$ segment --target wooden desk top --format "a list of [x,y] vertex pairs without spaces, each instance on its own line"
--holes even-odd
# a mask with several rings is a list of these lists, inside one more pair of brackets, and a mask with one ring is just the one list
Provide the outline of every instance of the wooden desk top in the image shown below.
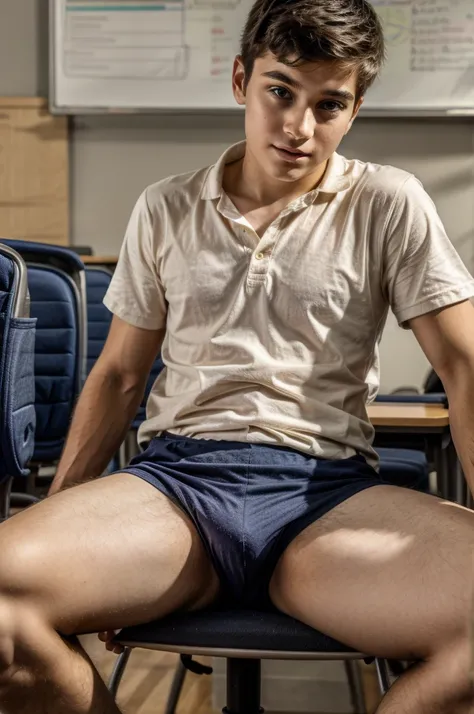
[[377,403],[368,406],[368,414],[371,421],[374,426],[399,427],[442,427],[449,426],[449,410],[439,406],[405,404],[401,405],[390,403]]
[[82,255],[78,257],[80,257],[82,261],[85,265],[116,265],[118,258],[117,256],[98,256]]

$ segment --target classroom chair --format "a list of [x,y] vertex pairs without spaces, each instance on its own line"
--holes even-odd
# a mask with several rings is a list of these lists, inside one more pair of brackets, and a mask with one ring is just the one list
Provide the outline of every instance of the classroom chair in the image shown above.
[[[0,244],[0,403],[3,407],[0,411],[0,521],[5,520],[10,513],[12,479],[15,477],[23,479],[29,475],[28,463],[33,453],[36,422],[35,405],[34,358],[36,319],[30,317],[30,307],[26,266],[19,254],[9,247]],[[24,505],[20,497],[21,502],[14,505]]]
[[60,246],[23,241],[2,239],[1,243],[10,246],[21,255],[27,266],[28,280],[31,302],[31,316],[37,319],[35,353],[35,405],[37,420],[34,451],[30,464],[30,475],[27,487],[28,493],[35,495],[36,481],[40,467],[54,467],[60,458],[69,428],[74,407],[85,380],[87,332],[84,266],[79,257],[71,250]]
[[229,610],[209,609],[190,613],[175,614],[151,623],[124,629],[113,640],[126,647],[117,660],[107,687],[115,697],[132,649],[141,648],[178,653],[180,658],[165,710],[166,714],[174,714],[187,670],[200,674],[212,674],[212,669],[194,661],[193,656],[200,655],[225,658],[227,662],[226,707],[222,710],[224,714],[259,714],[263,712],[260,699],[261,679],[261,659],[296,660],[342,660],[345,666],[354,714],[367,714],[358,661],[362,659],[368,664],[375,661],[380,694],[386,694],[394,678],[410,664],[377,658],[369,653],[362,653],[280,612],[262,612],[250,610]]
[[448,408],[448,400],[442,383],[436,372],[431,368],[423,383],[421,392],[416,386],[401,386],[389,393],[378,394],[375,401],[389,403],[423,404],[430,405],[439,405],[445,408]]
[[[103,300],[111,280],[112,272],[105,267],[87,266],[85,270],[87,299],[88,336],[87,359],[87,374],[89,374],[101,352],[106,341],[112,319],[112,313],[103,305]],[[136,432],[145,418],[146,410],[146,402],[153,383],[164,366],[160,356],[158,355],[149,374],[143,398],[136,415],[131,424],[129,433],[121,446],[120,451],[113,464],[112,468],[117,469],[126,466],[136,451]]]
[[[360,671],[356,659],[363,659],[367,664],[375,661],[380,691],[384,695],[388,690],[392,677],[401,673],[409,663],[375,658],[369,653],[361,653],[279,612],[267,613],[252,611],[224,611],[212,608],[205,611],[174,615],[151,623],[124,629],[116,636],[115,641],[127,647],[119,657],[109,682],[109,688],[115,697],[132,649],[137,647],[174,652],[181,655],[181,660],[176,670],[166,709],[166,714],[175,714],[178,701],[187,669],[198,674],[210,674],[212,670],[192,661],[193,654],[227,658],[227,704],[223,714],[257,714],[262,711],[260,707],[260,665],[262,659],[315,660],[344,660],[354,714],[366,714]],[[384,480],[402,486],[427,491],[429,487],[426,459],[423,453],[393,449],[381,449],[381,475]]]
[[87,313],[88,335],[86,362],[86,368],[87,376],[89,375],[103,348],[108,334],[112,318],[112,314],[103,303],[103,299],[110,283],[112,272],[104,267],[86,266],[85,270]]

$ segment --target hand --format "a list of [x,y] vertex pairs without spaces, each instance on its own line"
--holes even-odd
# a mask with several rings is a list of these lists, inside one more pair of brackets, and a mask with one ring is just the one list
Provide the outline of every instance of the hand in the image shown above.
[[117,654],[124,653],[125,647],[121,645],[113,643],[112,641],[115,636],[121,630],[117,629],[98,633],[98,637],[101,641],[106,643],[106,649]]

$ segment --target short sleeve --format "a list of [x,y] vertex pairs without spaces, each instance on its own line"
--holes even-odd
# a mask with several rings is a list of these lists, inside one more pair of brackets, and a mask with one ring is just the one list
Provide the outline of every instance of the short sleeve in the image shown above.
[[384,233],[383,278],[383,287],[395,316],[402,327],[407,328],[409,320],[440,308],[446,307],[474,296],[474,281],[448,237],[434,204],[419,181],[411,175],[402,186],[393,202]]
[[159,227],[154,224],[148,205],[145,191],[138,200],[130,218],[116,268],[109,287],[103,301],[106,307],[120,318],[133,325],[147,329],[161,329],[165,326],[167,309],[163,289],[157,267],[157,254],[161,237]]

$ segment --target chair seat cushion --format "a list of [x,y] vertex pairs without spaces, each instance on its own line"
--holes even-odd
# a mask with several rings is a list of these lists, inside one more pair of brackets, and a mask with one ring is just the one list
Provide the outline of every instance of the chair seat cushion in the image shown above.
[[377,448],[377,452],[380,458],[380,476],[386,481],[392,484],[411,488],[422,491],[429,492],[429,465],[425,454],[421,451],[406,449]]
[[269,652],[276,658],[276,653],[284,653],[289,660],[294,653],[356,653],[353,649],[296,620],[281,613],[244,610],[205,610],[196,612],[175,614],[148,624],[123,629],[116,637],[116,641],[127,645],[144,647],[198,654],[202,650],[212,649],[221,651],[215,656],[231,656],[225,654],[231,650]]

